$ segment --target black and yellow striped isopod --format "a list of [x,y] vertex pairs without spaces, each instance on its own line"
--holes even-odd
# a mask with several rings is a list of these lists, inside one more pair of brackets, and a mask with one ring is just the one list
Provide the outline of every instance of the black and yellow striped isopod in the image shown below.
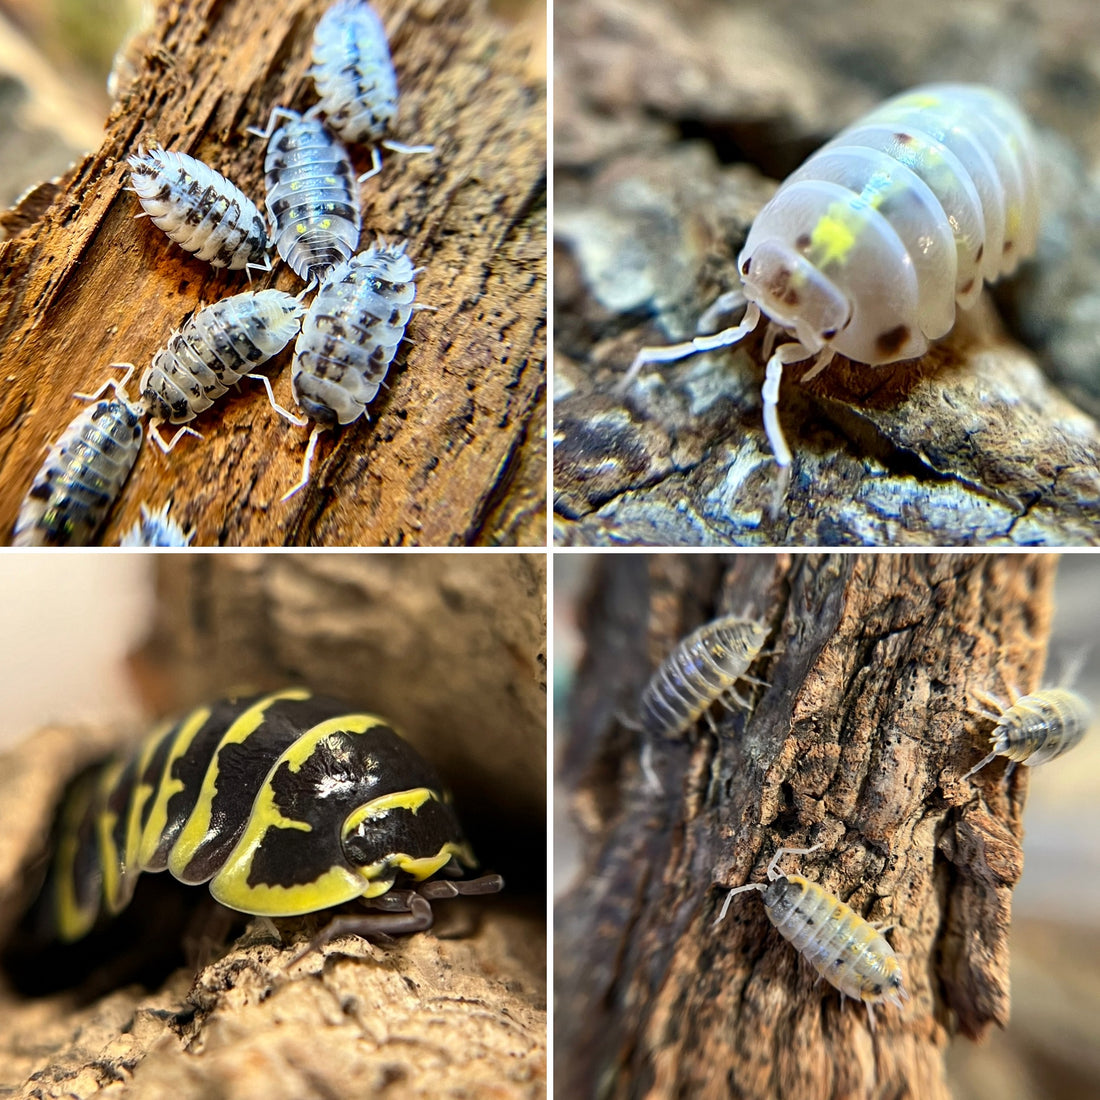
[[807,854],[821,847],[821,843],[806,849],[780,847],[767,868],[768,884],[752,883],[731,889],[714,924],[718,924],[725,916],[734,895],[751,890],[761,890],[767,916],[783,937],[793,945],[823,978],[840,991],[842,1000],[846,996],[863,1002],[867,1007],[871,1029],[876,1029],[873,1005],[888,1002],[900,1009],[908,997],[899,961],[878,927],[864,919],[846,904],[819,885],[797,874],[785,875],[778,871],[778,861],[786,854]]
[[1042,690],[1019,697],[1007,708],[990,695],[976,694],[977,700],[997,710],[980,710],[975,712],[997,723],[990,735],[993,750],[961,778],[966,779],[988,764],[997,756],[1003,756],[1011,760],[1005,775],[1010,776],[1017,762],[1025,762],[1031,766],[1049,761],[1071,749],[1080,741],[1093,721],[1094,714],[1092,705],[1076,692],[1061,687]]
[[732,615],[714,619],[680,641],[649,680],[641,699],[641,726],[645,733],[656,736],[674,737],[686,732],[715,702],[731,700],[745,709],[749,705],[735,689],[739,680],[760,684],[746,673],[760,652],[769,632],[768,627],[759,622]]

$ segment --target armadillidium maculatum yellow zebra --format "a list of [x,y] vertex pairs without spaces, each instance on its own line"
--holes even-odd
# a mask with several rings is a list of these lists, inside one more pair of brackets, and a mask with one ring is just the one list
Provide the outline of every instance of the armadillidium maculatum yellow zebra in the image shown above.
[[721,297],[708,315],[749,303],[739,324],[682,344],[640,351],[619,388],[624,391],[645,364],[667,362],[736,344],[755,330],[763,315],[794,342],[781,343],[768,358],[763,394],[766,435],[785,482],[792,457],[776,415],[783,366],[815,358],[803,382],[819,374],[836,354],[873,367],[915,358],[954,326],[956,307],[972,307],[984,283],[1012,272],[1036,248],[1039,214],[1039,185],[1029,125],[1017,108],[998,92],[978,85],[948,84],[919,87],[889,100],[839,134],[789,177],[756,216],[738,261],[742,287]]
[[498,875],[461,878],[476,863],[438,774],[384,719],[298,688],[255,697],[223,700],[195,710],[154,734],[134,753],[84,774],[71,790],[60,817],[54,856],[39,909],[47,931],[66,943],[79,939],[130,902],[140,873],[167,870],[182,883],[204,884],[220,904],[246,914],[286,917],[311,913],[358,899],[376,911],[340,928],[364,934],[414,932],[432,926],[431,899],[494,892],[504,884]]
[[875,1029],[874,1005],[887,1002],[900,1009],[908,998],[900,963],[880,930],[818,884],[796,874],[785,875],[778,871],[779,860],[787,854],[809,854],[823,846],[818,844],[807,849],[779,847],[767,869],[769,884],[751,883],[730,890],[715,921],[715,926],[724,918],[734,895],[751,890],[761,890],[766,913],[772,924],[841,995],[861,1001],[866,1005],[871,1028]]
[[1007,779],[1017,763],[1026,763],[1031,766],[1049,761],[1063,754],[1078,744],[1094,720],[1093,706],[1078,693],[1064,688],[1049,688],[1019,697],[1006,709],[998,699],[979,693],[978,700],[997,709],[977,712],[997,724],[990,735],[992,749],[989,754],[962,776],[964,781],[999,756],[1006,757],[1010,762],[1005,774]]

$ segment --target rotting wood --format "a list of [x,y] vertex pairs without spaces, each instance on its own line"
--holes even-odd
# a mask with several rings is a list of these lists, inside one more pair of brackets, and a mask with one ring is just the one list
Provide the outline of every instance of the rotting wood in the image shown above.
[[[981,783],[959,778],[986,752],[988,724],[966,713],[970,688],[1002,691],[1006,680],[1032,691],[1039,682],[1049,626],[1054,560],[1048,557],[862,556],[709,558],[667,556],[600,561],[585,615],[586,653],[578,677],[560,779],[588,843],[575,888],[558,905],[556,936],[556,1082],[568,1096],[824,1097],[947,1097],[942,1057],[953,1034],[977,1037],[1008,1018],[1008,938],[1012,888],[1021,873],[1022,808],[1029,778],[1023,767],[1005,785],[1003,765],[991,765]],[[869,919],[897,923],[891,934],[912,998],[904,1012],[880,1010],[874,1036],[859,1005],[845,1004],[771,927],[755,894],[735,899],[723,923],[712,928],[726,887],[764,879],[764,868],[780,844],[806,847],[820,840],[822,851],[786,860],[783,869],[813,878]],[[646,788],[635,737],[615,715],[631,716],[648,674],[682,635],[717,613],[746,610],[773,625],[772,652],[752,669],[771,686],[754,691],[755,711],[719,718],[720,738],[701,731],[655,746],[654,763],[663,793]]]
[[[379,3],[389,32],[401,91],[397,137],[436,145],[433,156],[386,155],[382,174],[364,185],[364,247],[376,236],[409,239],[409,252],[422,271],[417,299],[438,311],[416,315],[387,385],[364,419],[322,439],[309,488],[283,505],[278,499],[298,478],[307,434],[276,417],[257,382],[245,383],[193,422],[205,439],[185,441],[167,458],[147,445],[101,538],[109,546],[139,517],[139,505],[174,501],[172,513],[185,527],[198,524],[197,545],[545,543],[545,94],[526,62],[527,32],[505,30],[482,3],[451,0]],[[71,394],[99,386],[117,360],[144,366],[191,309],[249,287],[244,273],[217,271],[181,250],[144,218],[127,190],[125,157],[141,143],[158,142],[206,160],[259,202],[262,198],[264,141],[245,133],[249,125],[264,126],[273,105],[307,108],[316,100],[308,75],[311,32],[326,0],[281,0],[275,3],[187,0],[158,6],[156,23],[129,53],[133,78],[120,91],[100,149],[73,167],[54,194],[38,188],[32,201],[49,200],[44,212],[5,218],[15,236],[0,244],[0,355],[5,383],[0,405],[0,530],[6,538],[46,447],[82,408]],[[288,349],[269,370],[281,403],[291,406]],[[252,282],[297,293],[302,286],[283,264]],[[369,151],[359,146],[351,154],[360,172],[370,165]]]

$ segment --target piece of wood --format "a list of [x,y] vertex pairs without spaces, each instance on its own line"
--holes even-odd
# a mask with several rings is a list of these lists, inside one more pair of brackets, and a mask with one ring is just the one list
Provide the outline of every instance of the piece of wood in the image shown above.
[[[278,500],[299,476],[308,430],[290,426],[272,411],[258,383],[247,381],[192,423],[205,439],[187,439],[166,458],[147,444],[101,538],[109,546],[139,517],[139,505],[173,501],[173,515],[185,526],[198,525],[198,545],[437,545],[481,543],[545,543],[545,95],[528,67],[526,35],[497,24],[484,2],[396,0],[378,5],[389,31],[401,92],[396,137],[411,143],[435,143],[431,156],[385,155],[383,173],[363,186],[365,248],[377,237],[405,239],[418,266],[418,300],[437,309],[416,314],[387,384],[365,418],[321,440],[310,486],[285,504]],[[146,219],[134,221],[139,205],[125,188],[127,154],[154,141],[204,160],[261,201],[265,142],[245,130],[264,126],[274,105],[305,109],[316,101],[308,73],[311,33],[326,0],[283,0],[259,5],[236,0],[182,0],[159,5],[154,25],[128,49],[125,75],[100,148],[75,166],[52,191],[33,193],[33,216],[8,215],[12,238],[0,244],[0,354],[4,383],[0,406],[0,531],[6,539],[45,450],[82,408],[71,394],[95,388],[114,374],[108,364],[130,360],[143,369],[191,309],[249,287],[244,273],[217,271],[183,251]],[[280,403],[291,408],[288,349],[269,368]],[[299,292],[302,283],[282,263],[252,284]],[[359,171],[370,167],[369,151],[359,146],[350,152]]]
[[[564,1096],[823,1097],[947,1097],[942,1057],[953,1034],[977,1037],[1008,1018],[1008,941],[1012,888],[1022,872],[1022,813],[1029,769],[1020,766],[1006,785],[1001,761],[965,781],[960,778],[986,751],[990,723],[967,713],[971,688],[1005,695],[1008,682],[1027,692],[1040,683],[1055,562],[1046,556],[812,556],[727,559],[664,556],[600,560],[585,613],[586,653],[578,675],[561,779],[588,845],[574,890],[559,903],[556,933],[556,1081]],[[736,897],[723,923],[713,927],[726,887],[761,881],[777,846],[806,847],[824,843],[812,856],[788,857],[782,868],[819,882],[869,920],[886,920],[912,997],[903,1013],[886,1006],[872,1035],[862,1006],[841,1002],[769,923],[757,893]],[[639,736],[626,728],[647,677],[680,637],[717,614],[732,611],[763,618],[774,631],[753,673],[771,686],[753,689],[754,711],[721,716],[718,739],[700,727],[652,747],[659,792],[646,785],[639,761]]]

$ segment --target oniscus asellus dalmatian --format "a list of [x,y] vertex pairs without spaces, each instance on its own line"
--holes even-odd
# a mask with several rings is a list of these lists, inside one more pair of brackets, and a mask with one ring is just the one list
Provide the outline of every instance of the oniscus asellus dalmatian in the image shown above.
[[717,702],[729,699],[743,707],[749,706],[736,690],[737,681],[761,682],[747,676],[747,671],[759,653],[770,630],[765,624],[733,615],[710,621],[679,642],[649,680],[641,699],[641,722],[643,730],[651,735],[673,737],[686,731]]
[[77,415],[50,450],[21,506],[13,532],[13,546],[80,546],[90,544],[101,527],[131,471],[140,450],[143,436],[141,424],[142,410],[131,405],[117,390],[113,398],[96,401]]
[[763,394],[766,434],[785,481],[792,458],[776,415],[783,366],[816,357],[803,382],[819,374],[836,354],[873,367],[918,357],[954,325],[956,305],[968,309],[978,299],[983,283],[1012,272],[1036,247],[1039,216],[1039,185],[1031,132],[1023,115],[1003,95],[983,86],[946,84],[920,87],[889,100],[831,140],[783,183],[755,219],[738,261],[743,289],[722,296],[706,317],[749,301],[741,323],[679,345],[641,350],[619,388],[624,390],[643,366],[726,347],[741,341],[757,327],[762,313],[795,342],[781,344],[768,358]]
[[179,523],[168,515],[171,501],[158,510],[150,510],[143,502],[140,506],[141,519],[123,534],[118,545],[129,548],[174,548],[190,546],[195,535],[194,526],[185,532]]
[[[397,111],[398,87],[385,29],[381,19],[366,0],[338,0],[324,12],[314,31],[311,70],[322,110],[331,129],[348,143],[370,142],[379,143],[394,151],[406,153],[433,152],[433,146],[410,146],[385,139]],[[381,171],[381,157],[375,146],[372,150],[373,168],[359,178],[362,182]]]
[[[180,436],[165,445],[156,430],[157,422],[184,424],[206,409],[233,384],[281,351],[299,331],[304,307],[299,299],[275,288],[256,292],[245,292],[225,298],[194,313],[155,355],[139,381],[140,402],[154,420],[149,433],[166,453]],[[269,387],[266,377],[255,376]]]
[[153,147],[146,152],[140,148],[129,159],[132,187],[146,215],[174,241],[186,250],[218,267],[270,270],[269,241],[266,224],[256,205],[228,179],[204,163],[186,154]]
[[977,694],[978,700],[994,707],[996,711],[980,710],[981,715],[997,723],[990,735],[992,751],[961,778],[966,779],[988,764],[997,756],[1004,756],[1011,761],[1006,770],[1006,779],[1019,761],[1032,766],[1046,762],[1061,755],[1078,744],[1094,720],[1094,711],[1090,703],[1077,693],[1063,688],[1050,688],[1017,698],[1008,709],[991,696]]
[[[266,206],[271,219],[277,253],[299,277],[310,283],[323,281],[332,268],[348,260],[358,246],[361,230],[360,201],[354,172],[346,150],[315,115],[316,107],[304,115],[276,106],[265,131],[249,131],[268,140],[265,163]],[[275,130],[278,118],[287,122]]]
[[[293,396],[308,419],[316,421],[305,454],[302,479],[281,498],[285,500],[308,483],[311,462],[320,431],[357,420],[379,391],[414,308],[416,291],[415,278],[418,272],[405,252],[406,242],[388,243],[381,240],[373,247],[357,255],[331,273],[311,303],[296,342],[292,371]],[[308,421],[289,417],[295,423],[303,427]]]
[[862,1001],[867,1007],[871,1030],[876,1029],[873,1005],[888,1002],[900,1009],[908,997],[899,961],[879,929],[821,886],[797,874],[785,875],[778,871],[779,860],[786,854],[808,854],[823,846],[818,844],[807,849],[779,847],[767,869],[769,884],[751,883],[730,890],[714,923],[718,924],[725,916],[734,895],[751,890],[761,891],[767,916],[782,936],[794,946],[822,977],[840,991],[842,1003],[845,996]]

